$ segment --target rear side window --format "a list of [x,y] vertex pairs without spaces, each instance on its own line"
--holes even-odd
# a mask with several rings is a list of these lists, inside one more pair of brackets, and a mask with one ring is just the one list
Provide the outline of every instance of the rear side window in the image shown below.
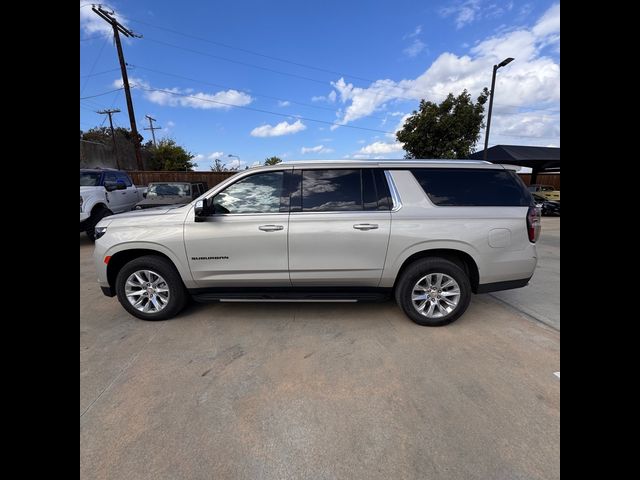
[[302,211],[350,211],[363,209],[361,174],[359,169],[337,169],[333,170],[303,170],[302,175]]
[[304,170],[301,175],[293,172],[288,192],[289,192],[291,211],[303,211],[312,212],[335,211],[382,210],[390,210],[391,203],[389,189],[382,169],[368,169],[328,169]]
[[430,199],[435,205],[442,206],[530,206],[533,199],[524,184],[514,172],[507,170],[426,168],[410,170]]

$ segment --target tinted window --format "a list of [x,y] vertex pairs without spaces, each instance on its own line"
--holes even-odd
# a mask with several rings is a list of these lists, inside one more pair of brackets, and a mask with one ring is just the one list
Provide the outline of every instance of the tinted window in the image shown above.
[[383,169],[374,169],[374,175],[376,188],[378,201],[378,210],[391,210],[391,197],[388,184]]
[[340,211],[363,210],[361,175],[360,169],[352,170],[336,170],[304,170],[302,174],[302,211]]
[[97,172],[80,172],[80,186],[98,186],[100,181],[101,173]]
[[272,213],[279,212],[280,208],[283,182],[283,171],[256,174],[245,178],[235,183],[216,195],[214,199],[214,204],[216,209],[216,213]]
[[113,172],[105,172],[104,177],[104,182],[116,182],[117,178],[116,174]]
[[119,181],[123,181],[127,187],[133,186],[132,185],[132,183],[128,175],[124,173],[120,172],[117,175],[117,180]]
[[434,204],[441,206],[527,206],[531,204],[532,198],[522,182],[514,172],[503,170],[460,169],[450,169],[429,168],[412,170],[413,174]]

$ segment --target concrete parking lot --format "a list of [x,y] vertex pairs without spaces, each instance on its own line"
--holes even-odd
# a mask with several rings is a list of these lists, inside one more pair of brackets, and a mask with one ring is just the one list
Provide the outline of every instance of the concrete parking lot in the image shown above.
[[80,240],[81,315],[80,326],[80,402],[81,478],[86,479],[461,479],[559,479],[560,379],[553,374],[560,370],[558,296],[559,219],[544,219],[540,243],[541,267],[530,286],[521,291],[475,296],[465,316],[445,328],[428,328],[414,325],[393,302],[353,304],[195,304],[171,322],[144,322],[128,315],[115,299],[104,297],[95,281],[91,244],[83,234]]

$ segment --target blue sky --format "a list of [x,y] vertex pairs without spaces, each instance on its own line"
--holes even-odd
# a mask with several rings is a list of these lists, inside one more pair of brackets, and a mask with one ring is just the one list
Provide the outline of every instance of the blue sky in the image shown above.
[[[544,1],[370,1],[188,1],[112,1],[108,4],[123,24],[144,37],[123,41],[138,127],[146,140],[151,138],[145,115],[152,115],[163,128],[156,136],[173,138],[196,156],[199,169],[208,170],[214,158],[221,158],[231,166],[251,165],[273,155],[289,160],[340,158],[402,158],[403,151],[394,134],[407,114],[418,107],[420,98],[440,102],[450,91],[457,95],[466,87],[475,98],[484,86],[490,87],[492,65],[509,56],[516,60],[498,71],[489,145],[500,144],[559,146],[559,3]],[[115,48],[109,26],[92,12],[86,1],[80,1],[80,128],[86,130],[106,120],[94,110],[113,107],[123,111],[113,116],[117,125],[129,127]],[[477,147],[484,142],[484,131]]]

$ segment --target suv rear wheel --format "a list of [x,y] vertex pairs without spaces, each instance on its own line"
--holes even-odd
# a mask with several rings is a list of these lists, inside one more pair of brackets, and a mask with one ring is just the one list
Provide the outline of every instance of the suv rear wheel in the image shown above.
[[462,268],[452,261],[441,258],[428,258],[416,261],[405,269],[397,284],[395,294],[397,302],[407,316],[419,325],[428,326],[440,326],[448,324],[460,317],[466,310],[469,304],[471,295],[471,285],[468,277]]
[[131,314],[140,319],[152,321],[169,319],[178,314],[185,306],[187,299],[187,294],[179,274],[171,262],[162,257],[150,255],[137,258],[124,265],[116,277],[116,291],[118,299],[123,307]]

